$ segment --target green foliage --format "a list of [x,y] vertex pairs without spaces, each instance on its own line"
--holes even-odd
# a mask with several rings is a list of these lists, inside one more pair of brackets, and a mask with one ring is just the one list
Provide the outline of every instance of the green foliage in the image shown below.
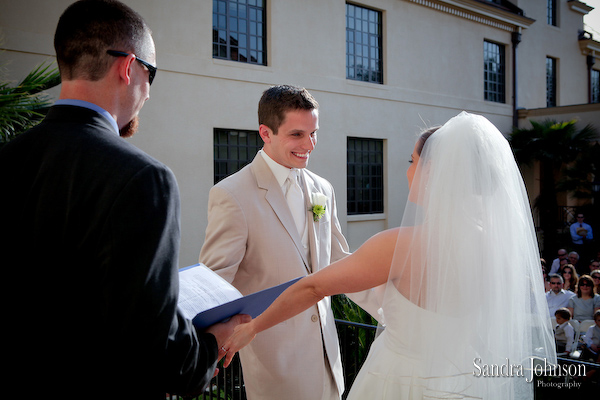
[[[333,314],[336,319],[352,322],[370,325],[377,325],[377,321],[368,313],[357,305],[345,295],[342,294],[338,295],[333,295],[331,301]],[[357,329],[354,336],[350,340],[358,342],[358,354],[354,362],[361,364],[365,359],[371,344],[374,339],[374,333],[364,329]],[[350,357],[347,357],[346,364],[352,363],[354,361],[350,361]],[[346,365],[346,368],[351,368],[351,365]]]
[[589,147],[590,141],[599,138],[597,131],[592,125],[588,125],[579,131],[576,127],[576,120],[561,122],[557,122],[553,120],[546,120],[542,122],[530,121],[532,128],[528,129],[515,129],[510,135],[509,140],[514,152],[517,161],[522,163],[531,164],[534,160],[543,161],[550,161],[556,163],[568,163],[574,160]]
[[337,319],[353,322],[373,325],[377,325],[377,321],[368,313],[357,305],[345,295],[341,294],[332,296],[331,301],[334,317]]
[[558,245],[557,228],[559,228],[558,214],[557,193],[567,191],[572,197],[583,198],[590,198],[592,194],[591,187],[594,174],[598,171],[600,159],[597,155],[597,147],[592,145],[594,140],[598,140],[600,136],[592,125],[588,125],[579,130],[576,126],[576,120],[561,122],[546,120],[542,122],[531,121],[531,129],[515,129],[510,135],[508,139],[518,162],[531,165],[535,160],[540,162],[540,192],[533,205],[539,212],[539,225],[544,235],[544,249],[555,249]]
[[50,97],[44,91],[60,84],[60,76],[57,68],[51,68],[52,62],[47,63],[43,63],[30,72],[24,79],[15,86],[11,86],[9,82],[0,82],[0,145],[7,143],[19,134],[25,131],[40,122],[47,112],[52,103]]
[[[544,163],[549,170],[545,177],[547,184],[552,184],[558,192],[569,192],[575,198],[586,199],[592,197],[591,187],[593,178],[597,174],[600,167],[600,145],[591,145],[594,140],[600,139],[598,132],[590,123],[580,130],[576,129],[576,120],[561,122],[547,120],[542,122],[531,121],[532,129],[517,129],[510,135],[509,139],[516,158],[518,162],[529,164],[536,160]],[[535,203],[543,202],[542,198]]]

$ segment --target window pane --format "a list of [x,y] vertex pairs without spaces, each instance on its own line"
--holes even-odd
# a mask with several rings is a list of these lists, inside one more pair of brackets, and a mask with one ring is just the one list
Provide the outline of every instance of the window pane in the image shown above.
[[557,26],[557,1],[555,0],[547,0],[547,23],[550,25]]
[[384,194],[383,181],[383,140],[377,139],[370,139],[349,137],[347,140],[347,207],[349,215],[383,213],[383,198]]
[[383,63],[382,58],[382,39],[381,12],[358,6],[351,4],[346,4],[346,52],[347,58],[346,63],[347,79],[368,81],[382,84],[383,80],[382,67]]
[[235,61],[266,65],[266,39],[265,12],[264,1],[254,0],[214,0],[213,5],[213,31],[218,30],[218,35],[213,32],[213,58],[229,59]]
[[591,103],[600,103],[600,71],[598,70],[592,70],[591,73]]
[[214,141],[214,183],[218,182],[224,178],[236,172],[251,162],[257,153],[262,147],[263,143],[258,134],[258,131],[233,130],[215,128],[213,137]]
[[554,107],[557,105],[556,96],[556,59],[547,56],[546,61],[546,87],[547,107]]
[[505,47],[502,45],[486,41],[484,41],[484,100],[502,103],[505,103]]

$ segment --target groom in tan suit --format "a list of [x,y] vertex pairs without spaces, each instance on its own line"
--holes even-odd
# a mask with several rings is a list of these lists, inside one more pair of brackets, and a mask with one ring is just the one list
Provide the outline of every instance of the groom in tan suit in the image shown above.
[[[333,187],[328,181],[305,169],[317,142],[318,118],[318,103],[306,89],[287,85],[273,86],[265,91],[259,103],[259,133],[264,142],[264,147],[256,156],[251,164],[215,185],[210,191],[206,237],[200,256],[200,261],[218,273],[246,295],[316,271],[349,254],[347,245],[338,221]],[[256,339],[240,353],[248,400],[297,400],[340,399],[344,389],[343,374],[337,335],[329,298],[325,298],[314,307],[291,319],[257,335]],[[359,293],[350,297],[373,314],[379,308],[372,293]],[[315,197],[324,198],[325,212],[320,217],[312,212]]]

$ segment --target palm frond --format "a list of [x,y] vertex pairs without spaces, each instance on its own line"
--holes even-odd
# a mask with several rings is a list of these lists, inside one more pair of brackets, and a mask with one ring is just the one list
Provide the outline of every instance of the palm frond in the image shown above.
[[53,63],[42,63],[29,73],[23,80],[13,87],[7,82],[0,82],[0,143],[5,143],[11,140],[19,134],[30,128],[39,122],[44,117],[52,103],[51,98],[44,91],[60,84],[60,76],[57,68],[51,68]]

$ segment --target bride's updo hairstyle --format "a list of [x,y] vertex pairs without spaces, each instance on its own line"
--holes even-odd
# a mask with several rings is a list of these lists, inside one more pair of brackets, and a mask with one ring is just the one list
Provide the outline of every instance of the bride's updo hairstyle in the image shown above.
[[436,126],[428,129],[422,132],[417,140],[415,150],[416,148],[417,155],[421,156],[422,151],[425,144],[428,138],[440,128],[442,127],[440,126]]
[[[438,172],[442,173],[450,168],[462,178],[457,186],[452,187],[443,185],[443,192],[448,195],[459,190],[465,195],[492,195],[498,188],[501,177],[506,168],[511,168],[511,165],[507,165],[505,156],[512,153],[507,141],[494,125],[484,118],[478,119],[474,115],[472,119],[464,119],[452,120],[443,126],[432,128],[423,132],[417,142],[417,152],[422,159],[426,159],[432,163],[431,168],[436,168]],[[424,151],[428,154],[421,155]],[[430,175],[427,179],[433,179]],[[429,170],[429,174],[434,172]]]

